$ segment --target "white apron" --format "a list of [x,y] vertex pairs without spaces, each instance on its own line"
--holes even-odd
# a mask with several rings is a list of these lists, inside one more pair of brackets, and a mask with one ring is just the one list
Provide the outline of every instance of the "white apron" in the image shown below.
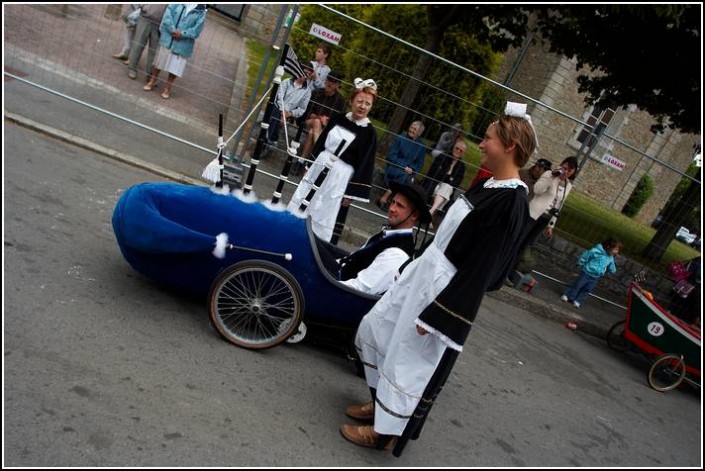
[[419,315],[445,288],[457,271],[444,254],[457,228],[472,209],[472,205],[462,196],[452,205],[439,228],[434,240],[421,257],[408,265],[397,282],[392,286],[361,321],[355,342],[365,368],[365,373],[368,386],[377,390],[377,399],[374,430],[381,434],[400,436],[417,405],[444,352],[449,346],[461,352],[462,347],[432,333],[421,336],[417,333],[415,321]]
[[290,212],[300,215],[299,208],[302,201],[306,198],[316,179],[326,164],[330,161],[331,167],[327,176],[313,198],[304,214],[310,215],[312,219],[312,229],[319,238],[329,242],[332,237],[335,224],[344,194],[350,180],[354,173],[354,168],[326,150],[322,150],[316,159],[304,176],[298,187],[287,206]]

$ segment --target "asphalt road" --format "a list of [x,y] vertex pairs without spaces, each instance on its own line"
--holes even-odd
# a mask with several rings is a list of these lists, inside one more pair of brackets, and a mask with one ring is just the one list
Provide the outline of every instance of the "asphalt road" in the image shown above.
[[204,301],[185,297],[158,286],[134,272],[119,253],[109,221],[118,196],[133,183],[158,180],[156,176],[5,122],[4,161],[4,466],[17,467],[98,466],[326,466],[530,466],[591,467],[610,466],[671,467],[702,465],[702,422],[700,390],[688,387],[664,395],[649,388],[644,377],[649,364],[639,356],[614,354],[601,342],[487,297],[464,351],[419,440],[410,444],[401,458],[357,447],[343,440],[338,432],[347,404],[366,399],[366,387],[342,356],[308,344],[286,345],[263,352],[245,351],[222,341],[210,326]]

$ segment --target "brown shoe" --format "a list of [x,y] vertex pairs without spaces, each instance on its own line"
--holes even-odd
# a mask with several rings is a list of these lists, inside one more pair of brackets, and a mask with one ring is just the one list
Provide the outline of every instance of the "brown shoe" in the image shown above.
[[353,405],[349,406],[346,410],[346,415],[354,419],[361,420],[374,420],[374,401],[369,402],[361,405]]
[[[342,424],[340,430],[342,436],[349,441],[360,446],[370,448],[378,448],[380,436],[377,432],[375,432],[372,425],[360,425]],[[396,444],[397,437],[393,437],[383,448],[385,450],[392,450]]]

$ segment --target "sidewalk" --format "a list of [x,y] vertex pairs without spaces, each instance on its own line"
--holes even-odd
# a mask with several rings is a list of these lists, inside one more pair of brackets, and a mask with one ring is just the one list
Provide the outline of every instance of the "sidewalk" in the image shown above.
[[[82,100],[111,109],[121,105],[120,113],[133,114],[137,120],[214,150],[219,103],[230,103],[243,95],[236,85],[245,82],[244,40],[219,21],[207,21],[202,40],[218,42],[219,48],[200,48],[193,65],[217,62],[222,74],[208,73],[190,64],[184,79],[177,79],[176,85],[181,85],[169,100],[161,100],[158,93],[142,91],[143,73],[136,81],[127,78],[127,67],[110,55],[119,48],[123,22],[100,20],[100,25],[92,24],[86,10],[102,11],[105,5],[72,5],[67,19],[54,18],[59,7],[53,12],[53,6],[5,8],[6,72],[34,81],[47,80],[47,87],[66,88],[66,94],[79,94]],[[63,113],[61,100],[39,99],[48,102],[35,110],[27,105],[28,97],[19,98],[15,84],[10,85],[6,77],[5,119],[127,163],[145,168],[167,178],[185,182],[199,181],[201,171],[214,155],[203,152],[194,155],[194,148],[170,141],[164,144],[152,138],[139,138],[144,131],[113,118],[107,126],[85,110]],[[489,296],[538,316],[564,324],[574,322],[579,332],[603,338],[614,323],[624,318],[625,310],[591,297],[579,310],[561,300],[562,284],[535,275],[539,282],[530,294],[507,286]],[[376,232],[383,220],[371,213],[351,211],[347,230],[341,245],[350,248],[360,244],[368,234]],[[67,50],[52,40],[64,36],[69,25],[84,44],[94,44],[107,34],[114,41],[82,54],[77,40],[75,50]],[[270,197],[276,181],[259,174],[255,181],[255,192],[263,199]],[[275,155],[263,160],[259,168],[277,177],[284,157]],[[85,77],[79,90],[68,80]],[[282,200],[287,202],[294,187],[287,186]],[[226,128],[231,131],[238,123],[230,123]],[[41,22],[34,16],[50,16]],[[379,212],[371,203],[367,209]],[[560,278],[569,283],[574,278]],[[108,34],[102,28],[113,28]]]

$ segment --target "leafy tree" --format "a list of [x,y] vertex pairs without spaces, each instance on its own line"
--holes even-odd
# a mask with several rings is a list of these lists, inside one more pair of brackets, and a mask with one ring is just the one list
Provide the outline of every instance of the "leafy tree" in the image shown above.
[[549,41],[551,52],[577,58],[577,70],[587,66],[591,73],[578,77],[579,91],[586,94],[586,101],[590,104],[600,103],[613,108],[634,104],[648,112],[658,120],[657,131],[668,125],[685,132],[699,133],[701,129],[701,35],[702,4],[620,5],[601,4],[597,5],[558,5],[533,10],[538,14],[538,27],[542,37]]
[[692,164],[689,173],[694,179],[684,177],[670,199],[663,213],[663,219],[654,236],[641,254],[649,260],[659,261],[665,252],[680,227],[688,224],[695,212],[698,222],[696,227],[700,227],[701,184],[701,168]]

